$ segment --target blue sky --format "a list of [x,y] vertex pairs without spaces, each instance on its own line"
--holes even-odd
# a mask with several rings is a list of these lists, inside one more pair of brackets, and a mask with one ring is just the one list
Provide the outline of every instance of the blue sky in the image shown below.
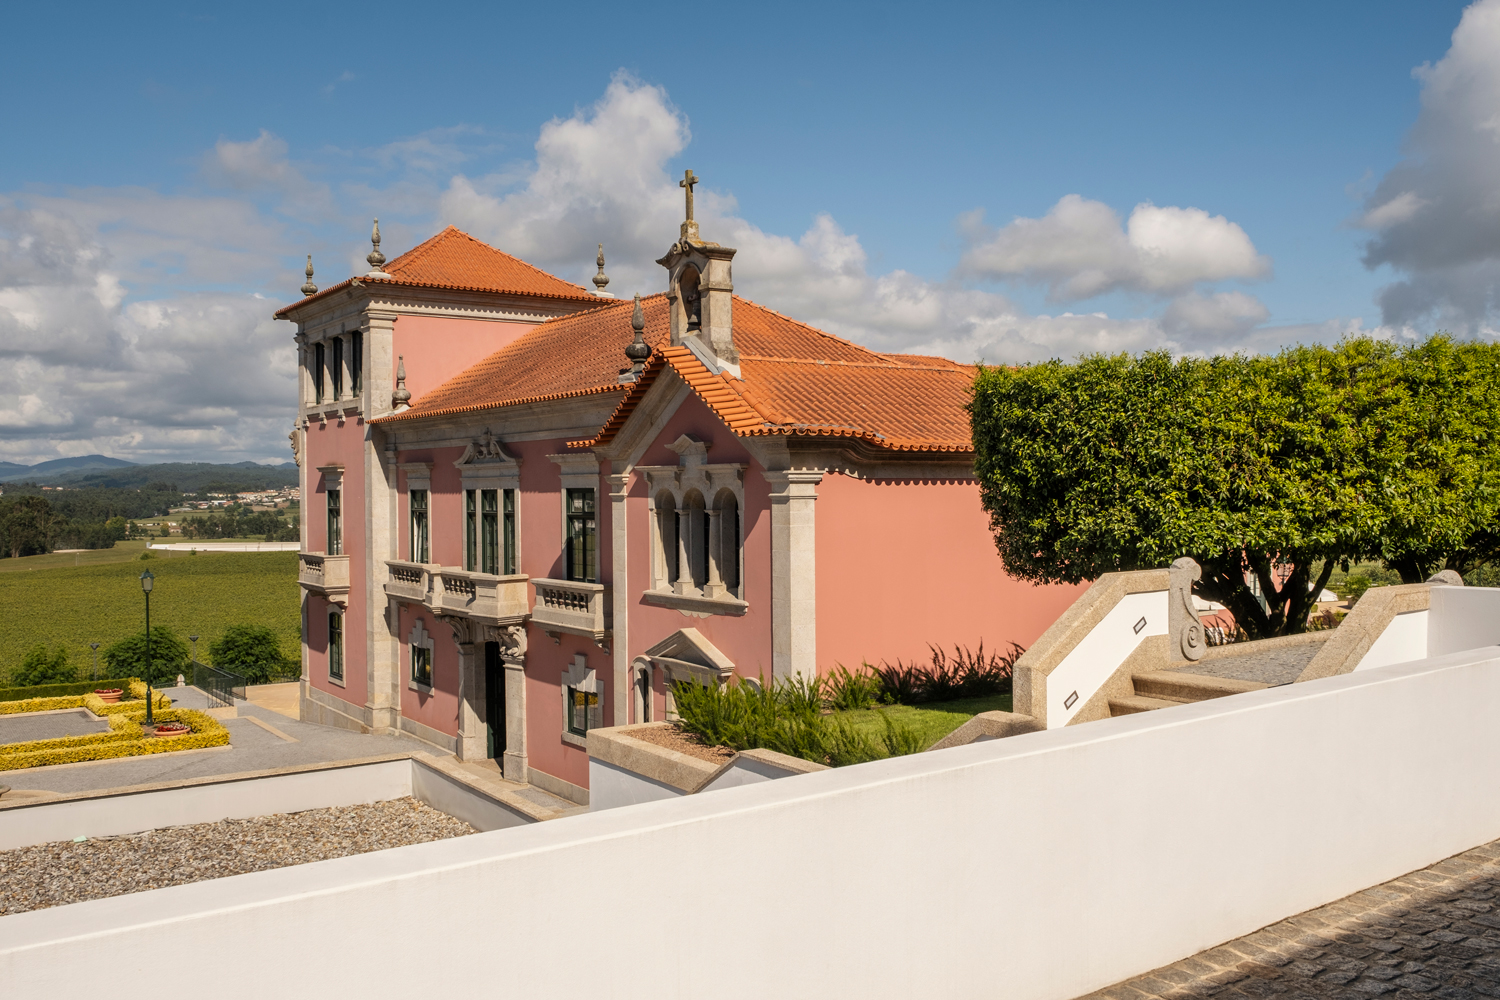
[[296,297],[303,253],[313,252],[322,284],[359,268],[371,216],[379,214],[391,256],[450,222],[574,281],[589,277],[595,242],[604,241],[617,293],[659,288],[654,259],[675,235],[681,169],[700,175],[705,237],[738,245],[737,288],[766,304],[872,346],[1002,362],[1161,346],[1181,353],[1266,348],[1361,330],[1412,338],[1437,328],[1491,335],[1497,226],[1480,206],[1500,190],[1491,116],[1500,115],[1500,15],[1493,0],[1468,13],[1460,2],[1283,4],[675,5],[592,8],[573,5],[25,5],[7,11],[8,36],[31,39],[0,63],[0,135],[0,345],[14,365],[0,380],[0,458],[25,461],[96,451],[133,459],[282,460],[292,407],[290,328],[267,319],[273,306]]

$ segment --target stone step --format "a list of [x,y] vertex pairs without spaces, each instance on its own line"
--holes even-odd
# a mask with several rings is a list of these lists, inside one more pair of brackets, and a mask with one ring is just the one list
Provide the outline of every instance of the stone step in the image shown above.
[[1178,705],[1182,702],[1147,697],[1137,695],[1113,699],[1109,701],[1110,712],[1112,717],[1135,714]]
[[1261,682],[1194,674],[1184,670],[1163,670],[1134,674],[1133,679],[1135,693],[1139,696],[1183,702],[1194,702],[1262,689],[1269,686]]

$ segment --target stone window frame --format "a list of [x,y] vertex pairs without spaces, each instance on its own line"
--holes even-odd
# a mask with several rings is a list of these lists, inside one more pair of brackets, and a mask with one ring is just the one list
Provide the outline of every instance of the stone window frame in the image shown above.
[[[344,467],[338,464],[319,467],[324,495],[325,517],[325,527],[324,556],[344,555],[343,540],[344,512],[342,482]],[[339,494],[339,526],[337,551],[328,551],[332,548],[329,530],[331,522],[328,516],[328,495],[331,491]]]
[[547,455],[548,459],[559,466],[561,482],[558,497],[559,522],[564,550],[561,554],[566,565],[568,538],[568,490],[588,489],[594,491],[594,506],[596,529],[595,542],[596,580],[587,582],[604,583],[604,553],[602,523],[603,508],[602,499],[606,494],[601,487],[601,461],[591,452],[576,454],[563,454]]
[[[408,529],[407,552],[410,563],[430,563],[434,524],[432,514],[431,472],[432,462],[408,462],[398,465],[400,472],[404,474],[405,486],[403,493],[403,501]],[[414,524],[410,497],[412,490],[425,491],[427,495],[427,518],[428,550],[426,559],[418,559],[415,544]]]
[[[520,469],[520,459],[509,455],[501,444],[486,431],[482,440],[476,440],[454,464],[460,475],[460,515],[463,526],[461,565],[470,572],[482,572],[482,498],[476,495],[476,509],[472,528],[468,523],[468,495],[470,491],[497,490],[498,537],[497,576],[503,576],[506,562],[504,520],[505,492],[510,491],[513,499],[515,520],[513,561],[517,574],[523,565],[523,544]],[[472,529],[475,542],[474,567],[468,565],[469,533]]]
[[[347,659],[344,638],[344,611],[331,603],[328,612],[328,636],[326,664],[328,681],[340,687],[346,687],[346,677]],[[334,653],[334,638],[336,634],[338,638],[338,658],[339,672],[335,674],[333,668],[335,658]],[[333,625],[337,619],[338,625],[336,633]]]
[[[707,463],[707,444],[684,434],[667,447],[681,455],[678,466],[637,466],[635,471],[644,476],[647,484],[649,555],[648,574],[649,586],[642,596],[645,603],[674,608],[690,616],[743,615],[748,610],[744,553],[746,528],[744,475],[748,465],[740,463]],[[722,582],[724,542],[722,524],[710,530],[710,537],[704,541],[710,568],[702,586],[691,576],[684,586],[681,565],[675,581],[668,567],[677,554],[668,552],[668,539],[664,531],[658,501],[665,495],[671,495],[674,510],[679,513],[671,533],[671,544],[676,545],[687,500],[694,492],[703,499],[705,513],[720,511],[720,498],[728,490],[736,504],[736,527],[732,545],[738,579],[736,587],[730,588]],[[723,593],[716,595],[702,593],[718,574]]]
[[[604,690],[596,669],[589,668],[586,654],[577,653],[562,674],[560,688],[563,714],[561,732],[563,742],[581,749],[587,749],[586,733],[588,728],[603,728]],[[571,725],[572,713],[571,694],[574,690],[597,696],[597,707],[591,711],[597,712],[599,726],[587,727],[584,734],[574,733]]]
[[[433,636],[426,630],[424,617],[418,616],[408,634],[408,654],[407,689],[430,694],[435,688],[435,647]],[[416,679],[416,651],[420,649],[425,649],[427,654],[428,676],[429,684],[424,684]]]

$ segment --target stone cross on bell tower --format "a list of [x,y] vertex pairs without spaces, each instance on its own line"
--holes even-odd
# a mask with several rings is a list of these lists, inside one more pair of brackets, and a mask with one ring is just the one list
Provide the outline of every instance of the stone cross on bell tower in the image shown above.
[[685,189],[685,220],[682,224],[680,232],[680,239],[695,241],[699,239],[698,225],[694,219],[694,187],[699,181],[691,169],[685,171],[683,180],[679,182],[679,186]]
[[732,322],[733,292],[731,262],[736,250],[702,240],[694,217],[694,186],[700,181],[691,170],[686,170],[679,186],[685,190],[686,220],[681,224],[680,238],[658,263],[669,271],[668,299],[671,344],[687,346],[702,356],[706,362],[739,378],[739,356],[734,343]]

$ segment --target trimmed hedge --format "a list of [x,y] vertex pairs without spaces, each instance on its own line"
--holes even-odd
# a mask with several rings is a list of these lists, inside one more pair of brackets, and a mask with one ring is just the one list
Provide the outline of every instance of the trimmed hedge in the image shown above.
[[92,692],[96,689],[123,688],[128,684],[140,680],[130,676],[129,678],[113,678],[79,682],[6,688],[0,688],[0,702],[15,701],[72,695],[81,695]]
[[197,710],[165,708],[154,713],[157,722],[182,722],[192,727],[189,734],[161,738],[145,737],[140,725],[145,713],[138,708],[139,715],[115,715],[110,718],[111,732],[107,733],[15,744],[0,748],[0,771],[133,756],[228,745],[230,732],[217,721]]
[[[91,691],[85,694],[0,702],[0,715],[62,710],[81,707],[87,708],[99,717],[135,711],[144,711],[145,684],[137,680],[128,679],[129,696],[134,700],[112,703],[106,703]],[[157,689],[154,693],[153,708],[163,709],[171,707],[171,699]]]

